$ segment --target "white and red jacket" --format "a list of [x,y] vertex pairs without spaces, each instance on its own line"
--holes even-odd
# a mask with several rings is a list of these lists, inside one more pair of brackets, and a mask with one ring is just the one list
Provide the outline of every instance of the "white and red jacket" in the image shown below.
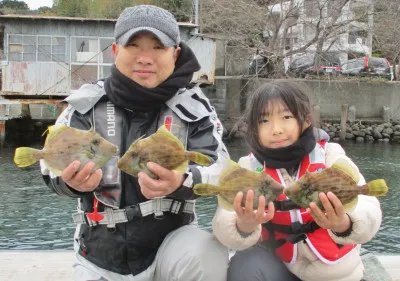
[[[340,245],[334,242],[329,235],[327,230],[322,228],[318,228],[311,232],[302,232],[289,234],[278,230],[283,226],[290,226],[295,224],[299,227],[309,225],[314,221],[311,215],[304,208],[299,209],[285,210],[280,210],[276,211],[274,217],[268,224],[271,230],[269,232],[266,227],[262,229],[262,235],[261,240],[272,240],[279,241],[280,245],[275,248],[276,255],[284,261],[288,263],[295,263],[297,255],[297,242],[305,240],[309,247],[318,258],[325,263],[330,264],[337,263],[353,249],[356,245],[354,244]],[[299,179],[307,172],[311,172],[319,171],[326,168],[325,161],[325,151],[326,141],[319,141],[311,153],[304,158],[300,164],[295,180]],[[286,184],[279,169],[273,169],[267,168],[266,171],[271,177],[285,186]],[[276,199],[281,202],[289,200],[284,193]],[[254,157],[250,156],[252,162],[257,161]],[[297,241],[289,241],[293,239]]]
[[[361,280],[364,268],[359,255],[360,245],[355,246],[354,244],[364,244],[373,238],[379,229],[382,218],[382,214],[379,202],[375,197],[359,195],[357,206],[352,210],[348,214],[353,223],[353,229],[348,237],[338,237],[332,231],[319,228],[313,232],[307,234],[306,243],[287,244],[281,247],[278,254],[284,261],[289,270],[302,280],[311,281],[346,281]],[[212,223],[214,234],[221,243],[233,250],[243,250],[254,245],[262,239],[268,239],[267,231],[262,234],[261,224],[251,235],[244,237],[238,231],[236,225],[236,213],[218,207]],[[304,159],[299,169],[297,177],[301,176],[307,168],[311,172],[324,167],[329,168],[338,158],[347,157],[343,149],[339,144],[318,142],[314,151]],[[275,212],[273,222],[278,221],[290,224],[295,220],[306,224],[312,217],[303,209],[297,209],[286,212]],[[242,167],[253,170],[263,166],[255,158],[250,155],[241,158],[238,162]],[[280,172],[276,170],[266,170],[280,182],[284,181]],[[360,174],[359,185],[365,184],[364,177]],[[340,249],[337,245],[344,245]],[[276,235],[274,239],[281,238]],[[309,167],[307,161],[311,162]],[[348,159],[357,168],[352,162]]]

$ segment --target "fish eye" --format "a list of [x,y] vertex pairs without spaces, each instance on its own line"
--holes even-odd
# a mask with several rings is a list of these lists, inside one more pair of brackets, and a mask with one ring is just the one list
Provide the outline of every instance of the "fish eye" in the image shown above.
[[92,142],[93,145],[99,145],[100,144],[100,140],[98,139],[93,139]]

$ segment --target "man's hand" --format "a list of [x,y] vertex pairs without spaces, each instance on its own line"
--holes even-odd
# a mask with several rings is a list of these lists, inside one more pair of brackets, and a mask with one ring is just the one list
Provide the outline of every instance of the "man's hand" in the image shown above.
[[242,207],[241,203],[244,195],[243,192],[239,192],[235,197],[233,207],[237,215],[237,227],[240,232],[249,234],[256,230],[257,226],[261,224],[265,223],[269,221],[273,218],[275,209],[274,210],[274,205],[271,201],[268,205],[268,212],[265,211],[265,196],[259,196],[258,203],[258,209],[253,211],[254,190],[249,190],[246,195],[246,200],[245,207]]
[[81,165],[80,161],[73,161],[68,167],[63,170],[61,177],[64,182],[69,186],[74,189],[81,192],[90,192],[96,189],[101,181],[102,175],[102,170],[98,169],[92,173],[92,169],[94,168],[95,164],[94,162],[89,162],[84,166],[82,170],[78,171]]
[[343,206],[341,202],[336,195],[331,192],[326,193],[328,194],[322,193],[319,194],[319,197],[324,207],[325,211],[324,213],[314,202],[310,203],[308,210],[311,215],[319,226],[322,228],[329,229],[337,233],[342,233],[348,230],[351,224],[349,216],[347,215]]
[[153,162],[148,162],[147,167],[150,171],[159,177],[157,180],[150,178],[146,173],[142,172],[138,172],[138,181],[141,188],[142,194],[148,199],[165,196],[170,194],[177,190],[182,184],[184,181],[184,175],[176,171],[166,169],[159,165]]

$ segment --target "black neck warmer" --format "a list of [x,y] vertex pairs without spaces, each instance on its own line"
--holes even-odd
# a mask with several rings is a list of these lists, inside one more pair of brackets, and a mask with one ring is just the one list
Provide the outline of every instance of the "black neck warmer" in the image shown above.
[[177,93],[178,89],[186,87],[193,77],[193,73],[199,70],[200,66],[193,52],[185,43],[180,43],[181,52],[176,62],[174,71],[168,79],[155,88],[145,88],[123,74],[113,65],[111,69],[111,74],[105,81],[105,88],[108,99],[114,104],[119,107],[125,108],[138,111],[152,111],[160,109],[165,103]]
[[303,158],[307,155],[314,149],[316,144],[316,140],[314,134],[313,129],[311,126],[303,132],[298,141],[293,144],[289,146],[275,149],[265,148],[261,151],[257,153],[253,151],[253,154],[256,158],[261,164],[265,164],[267,168],[271,168],[280,169],[278,168],[292,169],[300,164]]

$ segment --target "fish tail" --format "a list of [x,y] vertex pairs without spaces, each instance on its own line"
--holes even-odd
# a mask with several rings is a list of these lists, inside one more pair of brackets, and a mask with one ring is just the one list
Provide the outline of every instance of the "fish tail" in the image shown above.
[[208,166],[212,164],[212,163],[211,159],[207,156],[199,152],[189,151],[190,152],[186,152],[186,155],[187,159],[199,165],[204,166]]
[[368,192],[362,193],[364,194],[372,196],[383,196],[387,193],[389,188],[388,187],[385,180],[383,179],[378,179],[369,182],[365,185],[362,187]]
[[193,188],[193,192],[197,195],[210,195],[216,193],[218,189],[218,186],[213,185],[209,184],[201,183],[199,184],[195,184]]
[[40,150],[35,149],[27,147],[20,147],[15,150],[14,163],[19,167],[26,167],[31,165],[38,161],[40,159],[39,156]]

